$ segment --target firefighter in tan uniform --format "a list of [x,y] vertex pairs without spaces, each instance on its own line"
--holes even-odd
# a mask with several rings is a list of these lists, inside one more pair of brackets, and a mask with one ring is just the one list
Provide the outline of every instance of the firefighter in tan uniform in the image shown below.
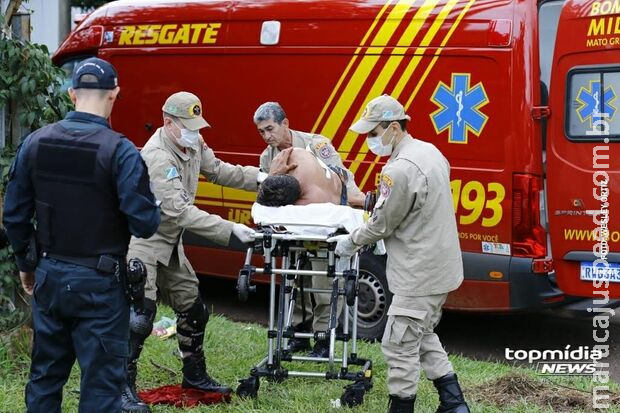
[[[363,207],[365,198],[355,182],[353,174],[344,167],[340,156],[327,137],[320,135],[296,131],[289,128],[289,122],[282,107],[277,102],[266,102],[257,109],[254,115],[254,121],[260,134],[268,146],[262,153],[260,157],[260,170],[265,173],[275,173],[270,168],[273,160],[282,150],[292,147],[307,149],[314,154],[321,164],[330,168],[327,173],[338,173],[346,187],[346,197],[349,205],[356,207]],[[307,330],[309,326],[305,319],[305,315],[313,314],[312,323],[313,331],[326,331],[328,326],[330,311],[330,294],[313,294],[314,302],[313,308],[311,294],[306,294],[297,301],[294,316],[293,323],[297,331]],[[325,289],[331,289],[331,280],[327,277],[305,277],[304,286]],[[311,356],[320,357],[328,357],[329,343],[325,340],[318,340],[315,344]],[[309,349],[309,339],[291,339],[289,349],[294,351]],[[313,270],[326,270],[324,261],[311,259]],[[340,314],[343,299],[339,299],[337,312]],[[297,164],[288,164],[289,170],[295,168]]]
[[360,120],[351,126],[351,131],[367,135],[368,148],[378,156],[391,156],[381,173],[378,199],[369,222],[348,235],[337,236],[336,255],[351,256],[358,247],[384,239],[388,255],[386,274],[390,291],[394,294],[382,342],[382,350],[388,366],[389,412],[413,412],[421,367],[438,390],[440,400],[439,413],[465,413],[469,411],[451,364],[434,329],[440,320],[442,308],[449,292],[458,288],[463,279],[463,266],[450,188],[449,163],[434,145],[413,138],[405,129],[409,118],[400,102],[387,95],[383,95],[369,102]]
[[209,181],[222,185],[256,192],[259,171],[257,167],[232,165],[218,159],[199,134],[199,129],[209,126],[202,116],[202,107],[198,98],[189,92],[178,92],[169,97],[162,108],[164,125],[157,130],[142,149],[141,154],[148,168],[153,192],[161,204],[161,223],[155,235],[147,239],[131,238],[128,257],[141,259],[147,267],[147,279],[144,304],[135,307],[131,313],[130,350],[128,365],[128,382],[123,395],[123,410],[129,412],[149,412],[148,406],[140,400],[135,391],[137,363],[144,341],[151,331],[156,311],[155,301],[158,289],[177,314],[177,337],[183,361],[183,387],[230,394],[231,389],[218,383],[207,374],[202,345],[209,314],[199,295],[197,276],[183,251],[182,234],[187,230],[222,245],[228,245],[232,233],[243,242],[249,242],[253,230],[243,225],[228,221],[197,208],[194,204],[200,173]]

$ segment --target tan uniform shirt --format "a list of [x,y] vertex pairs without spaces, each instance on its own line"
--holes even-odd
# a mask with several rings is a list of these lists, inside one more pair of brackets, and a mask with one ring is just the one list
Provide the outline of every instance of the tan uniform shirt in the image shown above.
[[384,238],[388,255],[386,274],[390,290],[396,295],[415,296],[441,294],[457,289],[463,279],[463,267],[450,186],[449,163],[434,145],[412,138],[409,134],[399,142],[382,171],[379,197],[369,223],[352,232],[352,241],[359,245],[372,243]]
[[200,174],[204,175],[208,181],[225,186],[253,191],[257,191],[257,177],[259,169],[251,166],[232,165],[216,158],[213,151],[201,139],[195,147],[186,148],[185,153],[174,145],[163,128],[159,128],[143,147],[141,154],[148,168],[153,193],[161,203],[161,223],[155,235],[148,239],[131,238],[130,249],[151,249],[157,260],[167,266],[175,246],[180,243],[182,233],[185,229],[223,245],[227,244],[231,234],[233,223],[224,219],[217,215],[210,214],[195,206],[194,202]]
[[[348,176],[346,185],[348,196],[352,196],[362,194],[355,181],[354,175],[349,170],[344,167],[341,157],[331,143],[329,139],[321,135],[291,130],[292,136],[292,146],[305,149],[307,148],[319,159],[329,166],[336,166],[344,169]],[[260,168],[262,172],[269,173],[271,163],[280,150],[269,145],[260,156]]]

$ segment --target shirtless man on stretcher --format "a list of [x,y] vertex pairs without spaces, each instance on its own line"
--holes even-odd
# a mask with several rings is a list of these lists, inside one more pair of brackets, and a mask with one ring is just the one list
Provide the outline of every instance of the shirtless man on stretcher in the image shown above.
[[312,203],[332,203],[338,205],[348,205],[356,207],[363,207],[365,198],[362,193],[355,197],[348,197],[346,189],[347,174],[342,170],[336,167],[329,167],[323,163],[309,151],[299,148],[292,147],[282,151],[273,159],[270,169],[270,175],[261,183],[258,193],[257,200],[259,204],[267,206],[300,205],[306,205]]

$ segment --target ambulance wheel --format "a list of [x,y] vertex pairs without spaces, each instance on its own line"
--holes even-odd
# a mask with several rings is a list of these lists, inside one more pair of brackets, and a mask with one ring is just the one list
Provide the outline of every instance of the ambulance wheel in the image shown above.
[[260,386],[260,382],[258,377],[251,376],[250,378],[244,379],[239,380],[239,385],[236,390],[237,396],[243,398],[257,398],[257,394]]
[[[392,295],[388,290],[386,274],[386,256],[375,255],[371,252],[365,252],[360,257],[360,268],[358,282],[358,315],[357,332],[358,338],[370,340],[381,339],[387,320],[387,312],[392,299]],[[352,310],[349,318],[352,320]]]

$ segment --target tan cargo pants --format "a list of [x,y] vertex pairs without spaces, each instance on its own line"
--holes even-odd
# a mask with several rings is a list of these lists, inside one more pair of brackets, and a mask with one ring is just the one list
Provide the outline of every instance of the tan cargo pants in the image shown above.
[[439,339],[434,330],[440,320],[442,312],[442,307],[447,297],[447,293],[429,296],[409,297],[395,295],[388,311],[388,318],[381,345],[384,357],[388,366],[387,382],[389,394],[403,398],[407,398],[416,394],[420,375],[420,365],[429,380],[434,380],[452,372],[453,368]]
[[199,283],[194,270],[184,254],[183,250],[177,247],[173,252],[168,266],[164,265],[158,261],[152,252],[145,249],[130,249],[128,252],[128,259],[135,258],[141,259],[145,264],[147,271],[147,278],[145,288],[145,297],[155,301],[157,297],[158,286],[162,301],[170,305],[175,312],[184,312],[190,309],[199,295]]

